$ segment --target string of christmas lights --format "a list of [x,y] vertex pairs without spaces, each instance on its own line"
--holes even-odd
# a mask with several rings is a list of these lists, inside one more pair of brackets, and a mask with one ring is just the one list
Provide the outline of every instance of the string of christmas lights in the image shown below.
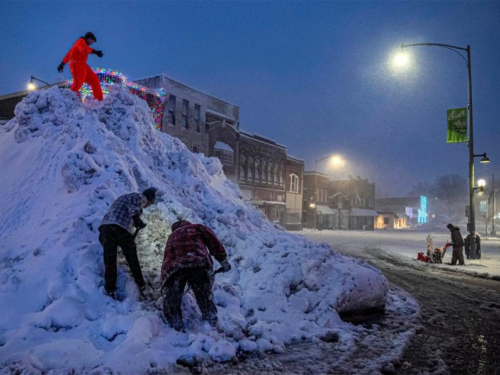
[[[153,113],[153,117],[156,125],[156,129],[161,129],[164,108],[167,95],[166,91],[162,88],[154,90],[131,81],[129,82],[126,76],[119,71],[102,68],[92,68],[98,77],[100,82],[104,97],[109,94],[109,85],[120,85],[126,88],[135,95],[146,101]],[[82,100],[92,95],[92,90],[90,86],[84,83],[79,93]],[[68,80],[68,87],[71,87],[73,80]]]

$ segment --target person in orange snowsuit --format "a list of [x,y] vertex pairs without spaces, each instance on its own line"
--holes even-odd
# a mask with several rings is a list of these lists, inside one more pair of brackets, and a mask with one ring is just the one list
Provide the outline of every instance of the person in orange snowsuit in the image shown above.
[[61,74],[63,71],[64,65],[69,62],[70,71],[73,77],[73,83],[70,89],[77,93],[85,82],[90,85],[93,92],[94,98],[100,101],[103,100],[103,95],[100,83],[97,76],[87,64],[88,54],[95,54],[99,57],[103,57],[103,52],[89,47],[96,42],[96,38],[94,34],[88,31],[84,36],[78,39],[70,50],[63,59],[57,69]]

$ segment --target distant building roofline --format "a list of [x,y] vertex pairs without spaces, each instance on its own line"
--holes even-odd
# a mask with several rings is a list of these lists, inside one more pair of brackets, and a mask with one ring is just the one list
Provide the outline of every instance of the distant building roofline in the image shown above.
[[[23,96],[26,96],[32,91],[28,90],[24,90],[22,91],[14,92],[12,93],[0,96],[0,101],[12,98]],[[47,85],[37,87],[37,90],[47,89],[51,87],[52,86],[56,86],[61,87],[61,86],[66,84],[68,80],[63,80],[65,81],[56,82],[51,84],[51,86]]]
[[153,75],[140,78],[135,78],[130,80],[135,82],[159,77],[164,77],[181,85],[185,86],[185,87],[193,89],[205,95],[216,99],[220,101],[233,106],[239,108],[239,106],[225,100],[219,98],[211,94],[209,94],[190,85],[184,83],[176,79],[174,79],[164,73],[160,73],[160,74]]
[[289,159],[296,162],[304,164],[305,163],[304,159],[299,158],[291,155],[287,154],[287,159]]

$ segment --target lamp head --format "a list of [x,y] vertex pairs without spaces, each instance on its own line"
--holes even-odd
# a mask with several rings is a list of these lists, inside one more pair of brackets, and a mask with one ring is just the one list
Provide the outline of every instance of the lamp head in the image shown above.
[[490,163],[490,159],[486,156],[486,153],[484,153],[482,159],[481,157],[480,163]]
[[486,184],[486,181],[483,179],[481,179],[477,181],[478,187],[480,188],[484,188]]
[[37,89],[37,87],[33,81],[33,77],[32,75],[30,81],[27,85],[27,89],[30,91],[33,91]]

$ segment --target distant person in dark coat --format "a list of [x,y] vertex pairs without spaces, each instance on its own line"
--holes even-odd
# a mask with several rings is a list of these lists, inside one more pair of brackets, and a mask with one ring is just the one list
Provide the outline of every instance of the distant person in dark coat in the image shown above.
[[202,224],[194,224],[184,220],[179,220],[172,225],[172,232],[167,241],[162,268],[162,275],[164,299],[163,309],[166,320],[175,329],[179,331],[183,329],[182,313],[181,306],[182,298],[186,284],[189,284],[193,291],[204,320],[208,322],[211,326],[216,328],[218,323],[217,310],[213,300],[212,288],[214,281],[213,263],[211,256],[220,262],[224,272],[230,271],[231,267],[227,260],[227,255],[224,247],[212,230]]
[[[480,236],[476,233],[475,232],[476,248],[476,255],[477,259],[480,259],[481,257],[481,241]],[[465,239],[465,253],[468,260],[470,257],[470,234],[468,234]]]
[[451,233],[451,245],[453,246],[453,250],[451,264],[456,265],[458,259],[460,265],[464,265],[463,249],[464,245],[464,241],[459,228],[454,226],[450,222],[447,226]]
[[135,281],[140,291],[144,290],[145,284],[137,254],[137,250],[133,233],[133,226],[139,230],[145,228],[146,224],[140,219],[143,209],[155,203],[156,197],[156,188],[152,187],[143,191],[143,194],[135,193],[126,194],[117,198],[110,207],[104,217],[99,228],[99,240],[103,248],[104,263],[105,269],[105,290],[108,295],[116,299],[117,261],[117,250],[118,246],[121,248],[129,266]]

